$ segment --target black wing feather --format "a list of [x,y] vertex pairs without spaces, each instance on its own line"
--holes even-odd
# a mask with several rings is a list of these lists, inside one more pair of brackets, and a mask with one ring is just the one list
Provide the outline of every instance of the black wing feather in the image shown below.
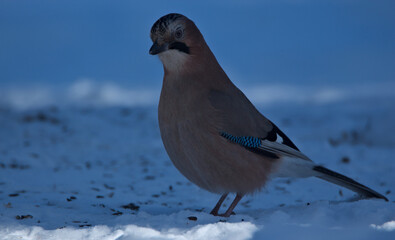
[[274,123],[270,121],[270,122],[273,126],[273,129],[270,131],[265,139],[270,141],[275,142],[277,139],[277,135],[279,135],[283,140],[282,144],[286,145],[298,151],[300,151],[292,141],[277,127]]

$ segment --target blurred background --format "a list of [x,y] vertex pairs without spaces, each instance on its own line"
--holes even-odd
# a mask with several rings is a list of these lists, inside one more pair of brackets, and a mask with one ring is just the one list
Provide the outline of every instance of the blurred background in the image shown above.
[[295,89],[308,95],[312,87],[326,87],[320,94],[329,99],[342,93],[326,90],[336,87],[360,88],[365,95],[370,92],[392,94],[395,80],[395,1],[344,0],[320,1],[307,0],[225,1],[107,1],[99,0],[77,1],[53,1],[49,0],[29,1],[1,0],[0,8],[0,103],[21,108],[78,100],[117,104],[156,104],[162,80],[163,70],[159,59],[148,54],[151,43],[149,32],[152,25],[158,18],[168,13],[175,12],[184,14],[196,23],[220,63],[233,81],[257,101],[267,101],[257,89],[270,89],[271,93],[277,93],[280,86],[294,89],[284,95],[292,95]]

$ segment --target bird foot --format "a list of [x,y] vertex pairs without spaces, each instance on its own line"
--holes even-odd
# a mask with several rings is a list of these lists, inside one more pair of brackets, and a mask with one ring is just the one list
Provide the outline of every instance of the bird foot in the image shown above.
[[221,217],[230,217],[232,215],[236,215],[234,211],[233,213],[233,211],[229,213],[227,212],[226,212],[222,214],[218,214],[218,212],[214,213],[213,211],[209,213],[212,214],[210,215]]

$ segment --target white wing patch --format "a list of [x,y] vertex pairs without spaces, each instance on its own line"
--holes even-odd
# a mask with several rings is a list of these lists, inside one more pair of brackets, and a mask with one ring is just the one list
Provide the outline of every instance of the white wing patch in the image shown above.
[[282,137],[277,133],[276,134],[276,141],[275,142],[282,144],[283,144],[283,140],[284,141]]

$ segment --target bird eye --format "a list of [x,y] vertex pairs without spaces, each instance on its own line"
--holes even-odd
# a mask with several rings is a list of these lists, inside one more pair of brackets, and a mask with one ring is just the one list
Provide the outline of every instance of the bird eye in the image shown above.
[[183,33],[182,29],[177,29],[175,33],[175,37],[178,39],[182,38],[183,34]]

